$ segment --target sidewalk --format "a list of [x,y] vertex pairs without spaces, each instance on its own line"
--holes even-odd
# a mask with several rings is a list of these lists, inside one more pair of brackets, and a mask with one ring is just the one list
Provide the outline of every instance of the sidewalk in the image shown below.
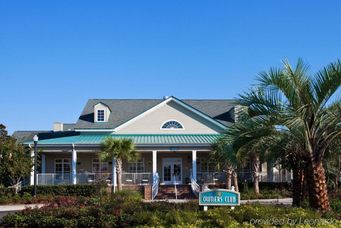
[[[241,200],[240,204],[250,204],[254,203],[265,204],[271,204],[276,205],[280,204],[285,205],[291,205],[292,203],[292,198],[282,198],[280,199],[263,199],[245,200]],[[166,200],[144,200],[144,202],[160,202],[179,203],[184,203],[189,201],[193,201],[194,200],[178,199],[179,200],[173,199],[170,199]]]
[[45,205],[43,204],[18,204],[16,205],[0,205],[0,219],[6,215],[12,213],[23,210],[27,208],[33,208],[37,207],[39,208]]
[[292,198],[281,198],[279,199],[262,199],[246,200],[241,200],[241,204],[260,203],[258,204],[269,204],[278,205],[276,204],[291,205],[292,203]]

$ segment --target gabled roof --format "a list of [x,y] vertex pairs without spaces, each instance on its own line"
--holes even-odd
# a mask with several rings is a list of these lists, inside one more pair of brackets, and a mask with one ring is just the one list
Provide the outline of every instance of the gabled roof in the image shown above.
[[[76,124],[75,129],[114,129],[123,124],[165,101],[164,99],[90,99],[85,106]],[[223,125],[228,126],[233,120],[234,113],[233,112],[233,108],[236,104],[236,100],[226,99],[187,99],[181,100],[174,98],[175,99],[182,102],[188,106],[217,122]],[[109,107],[112,112],[109,118],[108,122],[102,123],[104,122],[98,123],[94,122],[93,106],[99,103],[102,103]]]

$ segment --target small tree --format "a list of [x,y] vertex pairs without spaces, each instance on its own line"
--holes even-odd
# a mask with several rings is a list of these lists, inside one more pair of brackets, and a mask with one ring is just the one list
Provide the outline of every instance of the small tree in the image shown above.
[[233,184],[235,188],[235,191],[239,191],[238,183],[237,170],[237,163],[235,155],[235,152],[234,152],[230,142],[227,142],[225,137],[221,137],[214,145],[213,143],[213,148],[212,152],[211,159],[213,159],[219,167],[223,167],[225,169],[226,175],[226,187],[227,189],[231,189],[232,181],[232,176],[233,178]]
[[[119,191],[123,190],[122,189],[122,166],[123,160],[127,160],[128,161],[133,160],[138,158],[138,155],[135,149],[135,145],[131,139],[114,139],[110,137],[109,137],[103,141],[102,146],[102,151],[100,155],[100,159],[103,160],[109,160],[116,159],[116,164],[117,182]],[[114,172],[112,175],[112,185],[114,188]]]
[[[28,150],[26,149],[12,137],[7,135],[7,131],[5,129],[4,125],[0,125],[0,173],[2,181],[3,182],[9,181],[10,185],[14,186],[16,194],[18,191],[19,183],[29,174],[32,168],[32,161]],[[8,178],[8,180],[4,180],[4,178]]]

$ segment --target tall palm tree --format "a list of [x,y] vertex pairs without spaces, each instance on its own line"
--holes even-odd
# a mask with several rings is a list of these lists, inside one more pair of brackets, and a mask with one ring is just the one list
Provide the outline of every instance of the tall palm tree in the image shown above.
[[244,105],[248,106],[250,114],[253,116],[267,117],[273,120],[277,125],[285,127],[290,132],[298,127],[302,130],[294,136],[299,137],[303,144],[300,148],[304,148],[304,153],[307,159],[307,166],[308,168],[307,177],[309,188],[309,202],[311,207],[322,211],[326,211],[330,209],[325,172],[322,162],[326,151],[332,142],[341,135],[340,121],[341,115],[341,103],[339,99],[332,103],[329,101],[339,88],[341,83],[341,61],[331,63],[313,76],[308,76],[308,67],[300,58],[294,68],[285,60],[282,68],[272,68],[268,71],[260,74],[258,79],[259,87],[242,96],[242,101]]
[[[118,190],[121,191],[122,189],[122,166],[123,160],[128,160],[126,161],[134,160],[138,158],[138,155],[135,149],[135,145],[131,139],[114,139],[110,137],[107,137],[102,143],[102,151],[100,155],[101,160],[110,160],[115,159],[116,161],[116,166],[117,180]],[[114,171],[112,174],[112,184],[114,190]]]

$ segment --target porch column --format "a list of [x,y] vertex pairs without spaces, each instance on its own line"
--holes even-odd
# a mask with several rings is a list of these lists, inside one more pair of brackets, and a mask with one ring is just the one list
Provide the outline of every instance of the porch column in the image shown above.
[[77,184],[77,173],[76,169],[77,161],[77,152],[74,147],[74,146],[73,144],[72,155],[72,184],[75,184],[73,185]]
[[196,164],[197,158],[197,152],[198,151],[194,150],[192,152],[192,177],[196,182],[197,180],[197,162]]
[[153,176],[156,175],[157,171],[157,151],[155,150],[153,151],[152,152],[152,160],[153,164],[152,162],[153,166],[152,168],[153,174]]
[[34,164],[33,166],[34,162],[34,150],[35,149],[31,148],[30,154],[32,162],[32,166],[30,174],[30,185],[32,185],[33,187],[34,183]]
[[112,158],[112,180],[113,192],[115,192],[116,191],[117,181],[116,164],[116,159],[114,158]]
[[42,154],[41,159],[41,173],[45,174],[44,173],[46,172],[46,158],[45,154]]

